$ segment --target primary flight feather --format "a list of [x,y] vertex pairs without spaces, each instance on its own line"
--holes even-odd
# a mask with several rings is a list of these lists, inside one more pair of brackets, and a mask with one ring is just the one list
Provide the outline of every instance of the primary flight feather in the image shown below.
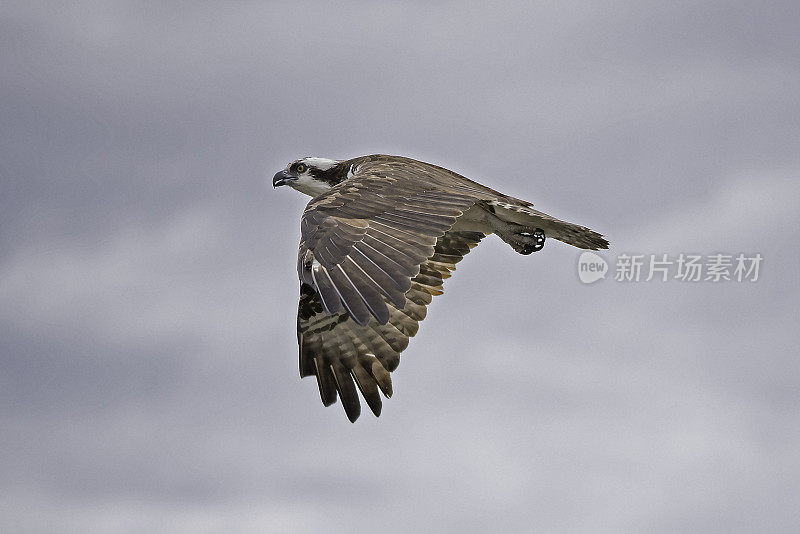
[[301,377],[316,375],[323,404],[328,406],[340,398],[347,416],[353,422],[361,415],[357,387],[375,416],[381,414],[381,391],[388,398],[392,393],[390,372],[395,370],[411,336],[415,335],[433,296],[441,294],[443,282],[462,258],[488,234],[496,234],[518,252],[526,255],[541,249],[547,236],[580,248],[595,250],[608,248],[608,242],[600,234],[582,226],[560,220],[532,208],[533,204],[498,192],[441,167],[399,156],[371,155],[340,161],[312,156],[295,161],[273,176],[273,186],[287,185],[313,197],[302,214],[297,270],[301,282],[297,324]]

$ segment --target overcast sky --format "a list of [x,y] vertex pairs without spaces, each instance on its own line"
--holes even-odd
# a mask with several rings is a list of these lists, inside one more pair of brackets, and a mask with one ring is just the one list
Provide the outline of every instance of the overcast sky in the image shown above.
[[[486,532],[797,532],[800,527],[800,366],[797,323],[800,226],[800,8],[797,2],[440,2],[344,3],[110,2],[3,2],[0,8],[0,529],[4,532]],[[613,273],[591,286],[577,280],[578,250],[553,240],[532,256],[521,256],[492,236],[461,263],[404,354],[379,420],[367,412],[351,425],[339,404],[323,408],[314,379],[298,377],[295,323],[298,287],[295,263],[301,212],[308,198],[286,188],[273,191],[268,179],[294,158],[311,155],[344,159],[370,153],[400,154],[436,163],[607,235],[613,247],[603,254],[613,270],[619,254],[762,254],[758,282],[616,282]]]

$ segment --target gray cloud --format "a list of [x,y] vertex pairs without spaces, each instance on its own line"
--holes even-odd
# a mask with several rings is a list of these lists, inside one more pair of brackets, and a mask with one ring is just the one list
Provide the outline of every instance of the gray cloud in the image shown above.
[[[794,208],[800,165],[800,73],[795,35],[800,16],[794,3],[628,3],[535,5],[511,2],[491,8],[479,3],[169,3],[52,4],[6,3],[0,11],[0,356],[0,526],[22,532],[385,531],[773,531],[797,531],[794,497],[800,489],[797,439],[800,367],[795,356],[799,216]],[[380,420],[365,416],[350,426],[338,405],[324,410],[312,380],[298,379],[294,328],[297,287],[294,259],[304,198],[268,187],[266,177],[299,155],[349,157],[372,152],[399,153],[441,164],[607,234],[614,248],[606,254],[761,253],[765,259],[758,283],[578,283],[575,250],[555,242],[533,257],[521,257],[491,237],[462,262],[407,350]]]

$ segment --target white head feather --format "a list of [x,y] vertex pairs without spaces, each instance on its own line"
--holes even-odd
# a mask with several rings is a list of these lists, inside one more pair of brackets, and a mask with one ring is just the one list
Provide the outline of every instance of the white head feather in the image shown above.
[[319,169],[323,171],[328,170],[334,166],[339,162],[335,160],[325,158],[315,157],[307,157],[298,161],[310,167]]

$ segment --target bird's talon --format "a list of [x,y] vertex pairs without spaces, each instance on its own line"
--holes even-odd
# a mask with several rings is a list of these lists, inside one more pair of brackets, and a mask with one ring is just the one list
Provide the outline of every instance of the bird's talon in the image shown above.
[[544,233],[541,229],[537,228],[530,232],[520,232],[518,235],[523,238],[523,243],[519,252],[524,255],[527,255],[540,250],[544,247],[546,237]]

